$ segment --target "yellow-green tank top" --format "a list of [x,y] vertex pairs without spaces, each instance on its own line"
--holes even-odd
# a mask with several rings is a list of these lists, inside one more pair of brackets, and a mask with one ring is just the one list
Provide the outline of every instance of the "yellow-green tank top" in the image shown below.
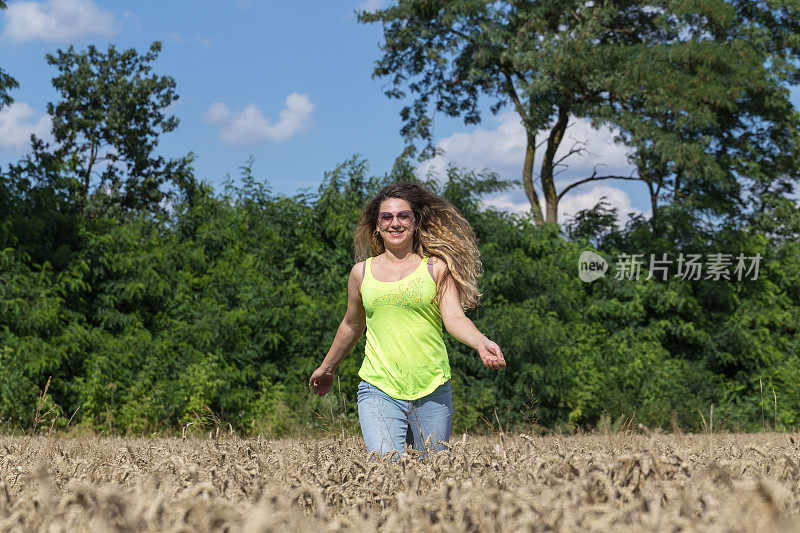
[[436,285],[427,269],[428,259],[426,255],[416,270],[405,278],[392,282],[382,282],[375,279],[371,270],[371,258],[367,259],[360,291],[366,314],[367,336],[364,360],[358,374],[365,381],[373,385],[392,397],[403,400],[414,400],[429,394],[450,379],[451,375],[448,357],[442,333],[442,319],[438,306],[431,301],[436,293]]

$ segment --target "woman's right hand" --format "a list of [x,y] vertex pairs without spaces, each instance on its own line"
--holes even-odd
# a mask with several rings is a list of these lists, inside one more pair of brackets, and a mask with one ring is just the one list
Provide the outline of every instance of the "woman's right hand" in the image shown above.
[[485,340],[478,345],[478,351],[484,365],[487,367],[494,369],[501,369],[506,366],[506,362],[502,353],[502,352],[497,344],[485,337]]
[[334,373],[333,371],[320,365],[312,374],[309,380],[309,385],[312,389],[312,393],[322,396],[326,394],[331,390],[332,386]]

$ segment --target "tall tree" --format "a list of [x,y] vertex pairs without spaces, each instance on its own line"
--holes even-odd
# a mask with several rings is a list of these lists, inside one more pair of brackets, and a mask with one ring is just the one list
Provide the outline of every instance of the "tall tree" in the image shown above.
[[797,81],[798,36],[798,3],[785,2],[786,13],[774,3],[733,2],[715,1],[701,4],[671,14],[662,10],[659,15],[667,18],[671,33],[665,41],[648,46],[637,44],[615,53],[617,57],[629,56],[620,67],[635,72],[635,76],[609,76],[603,83],[609,94],[609,103],[593,113],[594,121],[611,125],[621,131],[620,140],[631,148],[640,179],[647,183],[651,197],[653,230],[657,227],[658,200],[692,209],[711,218],[725,217],[742,218],[747,210],[763,210],[761,197],[767,194],[785,195],[790,192],[800,173],[797,163],[799,117],[788,98],[787,85]]
[[[797,80],[799,0],[754,2],[742,0],[711,0],[701,3],[682,0],[560,0],[551,2],[454,0],[399,0],[383,10],[359,13],[359,22],[383,22],[384,34],[383,55],[377,62],[373,75],[392,80],[386,96],[401,99],[413,93],[413,103],[401,109],[402,133],[410,143],[419,138],[427,142],[420,157],[433,155],[432,115],[437,112],[463,117],[465,124],[480,123],[479,97],[491,96],[493,114],[510,104],[519,116],[527,136],[521,179],[537,224],[557,220],[558,202],[567,192],[580,184],[608,179],[637,179],[647,183],[656,206],[667,178],[678,183],[678,191],[695,188],[699,199],[706,192],[731,204],[742,192],[728,180],[745,171],[741,155],[765,139],[764,130],[783,130],[769,141],[780,140],[793,156],[796,149],[786,83]],[[586,119],[622,130],[624,143],[643,153],[633,155],[640,175],[623,176],[591,174],[557,191],[554,172],[560,162],[558,152],[572,118]],[[534,182],[534,161],[538,147],[544,145],[537,187]],[[722,157],[722,168],[716,168],[720,145],[739,153]],[[785,162],[768,161],[776,166],[765,171],[772,176],[783,174]],[[539,207],[539,190],[544,197],[545,213]]]
[[53,123],[53,134],[56,145],[55,155],[66,163],[68,168],[79,180],[78,201],[83,205],[92,188],[126,208],[155,207],[163,198],[162,184],[169,181],[181,183],[190,175],[191,154],[183,158],[167,160],[154,154],[160,134],[174,130],[179,122],[175,116],[166,114],[166,108],[178,98],[173,77],[153,74],[152,65],[161,50],[160,42],[154,42],[144,55],[133,49],[120,52],[111,44],[105,54],[90,45],[86,52],[77,52],[71,45],[68,50],[46,55],[48,63],[56,67],[59,73],[51,82],[61,96],[60,102],[47,104]]

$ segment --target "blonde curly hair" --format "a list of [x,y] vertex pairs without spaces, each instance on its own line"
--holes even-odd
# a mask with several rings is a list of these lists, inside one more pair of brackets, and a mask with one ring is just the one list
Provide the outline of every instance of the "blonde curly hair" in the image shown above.
[[446,262],[448,268],[444,278],[439,282],[433,301],[439,304],[446,279],[452,278],[457,289],[462,308],[466,310],[477,306],[482,295],[477,289],[477,279],[483,272],[476,236],[468,222],[451,203],[414,182],[401,182],[385,187],[366,203],[356,227],[354,238],[356,262],[379,255],[385,251],[382,237],[373,233],[378,224],[379,207],[383,201],[392,198],[406,200],[411,206],[417,226],[413,239],[413,251],[419,255],[438,256]]

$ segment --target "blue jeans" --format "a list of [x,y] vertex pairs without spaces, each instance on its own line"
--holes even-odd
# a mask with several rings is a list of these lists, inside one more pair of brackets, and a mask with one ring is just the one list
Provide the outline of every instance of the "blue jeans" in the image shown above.
[[375,450],[381,455],[396,449],[398,455],[403,452],[409,428],[413,438],[413,449],[420,450],[426,457],[428,449],[437,452],[447,447],[438,441],[449,442],[451,432],[453,412],[451,390],[449,380],[440,386],[430,394],[412,401],[395,399],[374,386],[362,380],[358,387],[357,400],[359,419],[368,455]]

